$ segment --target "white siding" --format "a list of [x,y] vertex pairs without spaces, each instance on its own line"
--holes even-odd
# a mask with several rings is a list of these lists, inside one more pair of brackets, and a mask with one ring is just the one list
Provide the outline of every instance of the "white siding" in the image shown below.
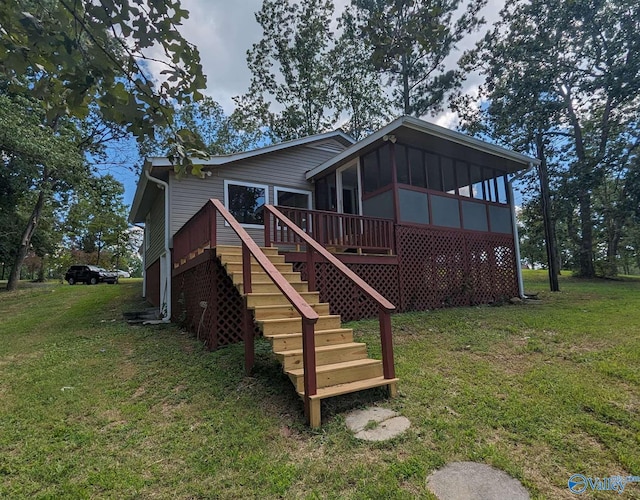
[[[300,146],[282,151],[215,168],[211,176],[202,179],[191,176],[178,179],[172,176],[170,182],[171,236],[212,197],[224,202],[224,180],[232,180],[269,185],[269,203],[274,203],[274,186],[313,191],[313,186],[305,179],[305,172],[319,165],[334,156],[334,152],[317,149],[307,146]],[[220,220],[218,220],[218,243],[223,244],[240,244],[235,233]],[[260,244],[264,244],[263,229],[247,228],[247,232]],[[345,148],[340,142],[333,141],[336,147]]]
[[[158,193],[153,203],[149,216],[149,221],[146,226],[149,236],[149,247],[146,252],[145,263],[148,267],[158,259],[164,251],[164,230],[165,226],[164,191],[158,189]],[[149,188],[157,189],[153,184]]]

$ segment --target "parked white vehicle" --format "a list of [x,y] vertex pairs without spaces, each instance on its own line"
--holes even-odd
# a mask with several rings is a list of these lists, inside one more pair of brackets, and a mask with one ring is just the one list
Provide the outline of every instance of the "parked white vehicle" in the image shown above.
[[127,271],[121,270],[117,270],[118,277],[126,278],[130,278],[130,273]]

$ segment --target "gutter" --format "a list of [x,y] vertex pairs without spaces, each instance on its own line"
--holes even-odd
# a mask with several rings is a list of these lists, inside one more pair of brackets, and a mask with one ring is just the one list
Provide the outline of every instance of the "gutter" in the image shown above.
[[[161,305],[161,310],[164,309],[165,311],[164,315],[160,322],[167,323],[171,321],[171,276],[172,271],[171,260],[171,250],[169,244],[170,220],[169,193],[169,188],[168,183],[150,175],[151,165],[149,167],[144,169],[145,176],[148,180],[157,185],[164,191],[164,204],[165,218],[164,239],[165,261],[165,290],[164,297],[165,303]],[[164,304],[166,308],[162,307]]]
[[519,295],[521,299],[525,298],[521,264],[521,259],[519,238],[515,210],[515,202],[514,197],[513,182],[520,179],[530,172],[534,168],[535,164],[531,161],[527,169],[521,171],[508,181],[509,189],[509,193],[512,205],[511,206],[511,214],[514,238],[517,276],[518,279]]

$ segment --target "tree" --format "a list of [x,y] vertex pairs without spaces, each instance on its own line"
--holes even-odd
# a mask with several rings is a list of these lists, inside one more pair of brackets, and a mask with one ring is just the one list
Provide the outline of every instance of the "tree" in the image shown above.
[[[330,25],[334,10],[333,2],[329,0],[309,0],[301,4],[293,3],[289,0],[265,0],[260,11],[255,16],[263,31],[263,38],[247,52],[247,62],[252,74],[248,95],[237,98],[236,102],[245,116],[254,116],[259,122],[267,127],[269,135],[275,140],[287,140],[314,134],[329,128],[335,123],[338,113],[334,106],[335,89],[329,57],[332,36]],[[275,111],[270,107],[272,98],[279,110]]]
[[[118,124],[140,139],[153,136],[155,127],[172,123],[174,104],[188,103],[201,97],[199,91],[205,84],[197,50],[180,35],[177,27],[188,14],[176,0],[149,0],[145,2],[122,0],[70,2],[66,0],[8,0],[0,10],[0,79],[3,83],[2,94],[12,100],[27,96],[30,104],[22,110],[31,110],[40,122],[22,120],[22,127],[30,129],[28,134],[46,142],[64,142],[62,129],[71,127],[72,121],[86,118],[93,112],[101,122]],[[33,155],[21,145],[16,149],[15,140],[5,134],[0,143],[0,151],[13,161],[21,160],[26,168],[40,173],[31,187],[38,195],[22,235],[7,288],[12,289],[16,286],[18,272],[37,226],[43,205],[52,199],[55,184],[64,177],[64,165],[45,155]],[[172,155],[181,171],[190,168],[188,134],[176,135]],[[79,140],[75,137],[66,143],[66,150],[81,154],[90,147],[92,135]],[[163,66],[164,81],[157,85],[149,71],[149,62]],[[151,57],[152,51],[160,52],[161,57]]]
[[[12,226],[12,232],[16,237],[10,240],[13,249],[4,252],[12,258],[12,267],[7,286],[9,290],[15,288],[18,280],[21,266],[31,246],[31,241],[45,209],[45,202],[52,199],[54,193],[64,193],[80,178],[86,174],[85,163],[77,147],[78,137],[75,129],[63,120],[59,120],[56,133],[51,128],[41,127],[44,112],[37,103],[27,99],[18,97],[11,98],[0,94],[0,149],[3,165],[9,175],[5,177],[6,189],[11,192],[13,203],[4,214],[5,224]],[[22,221],[24,225],[21,229],[15,226]],[[21,215],[26,211],[26,216]]]
[[109,174],[104,176],[92,178],[87,182],[82,190],[78,190],[75,201],[70,208],[66,223],[67,231],[75,246],[87,253],[96,253],[96,259],[93,264],[100,266],[102,251],[106,248],[111,248],[115,251],[127,228],[127,209],[123,201],[124,186]]
[[[468,66],[479,68],[486,77],[483,98],[490,102],[485,111],[500,125],[506,139],[509,132],[518,131],[518,140],[534,144],[537,137],[554,150],[550,156],[562,178],[558,189],[564,199],[578,209],[579,221],[575,226],[572,211],[566,211],[568,231],[579,239],[579,248],[575,259],[579,276],[590,277],[595,276],[594,255],[594,218],[593,193],[604,181],[621,142],[625,143],[626,166],[615,161],[616,171],[623,176],[634,156],[638,137],[637,127],[640,98],[640,64],[638,34],[640,24],[635,3],[630,0],[588,0],[580,2],[567,2],[560,0],[522,0],[509,4],[502,12],[502,19],[466,59]],[[531,124],[523,123],[526,118],[531,118]]]
[[390,102],[383,89],[380,75],[375,69],[370,57],[369,50],[360,36],[353,8],[346,7],[339,21],[339,27],[341,34],[330,54],[331,66],[334,70],[334,76],[336,84],[336,106],[347,114],[348,119],[341,127],[355,139],[359,140],[385,125],[389,121],[390,107]]
[[202,151],[210,155],[221,155],[244,151],[256,147],[263,138],[263,133],[258,127],[242,120],[242,116],[238,113],[233,113],[228,117],[220,105],[210,97],[204,97],[199,101],[187,104],[178,109],[175,114],[172,127],[168,126],[156,129],[156,137],[152,140],[146,140],[141,151],[144,156],[164,156],[170,151],[173,138],[172,128],[189,131],[195,136],[194,141]]
[[464,74],[458,69],[446,69],[446,61],[458,42],[466,35],[478,29],[485,22],[477,15],[487,0],[470,0],[461,15],[454,21],[454,16],[460,9],[463,0],[352,0],[361,34],[371,51],[374,67],[388,78],[388,83],[393,89],[393,103],[395,108],[404,114],[419,117],[429,113],[436,113],[442,110],[442,104],[447,94],[459,86]]

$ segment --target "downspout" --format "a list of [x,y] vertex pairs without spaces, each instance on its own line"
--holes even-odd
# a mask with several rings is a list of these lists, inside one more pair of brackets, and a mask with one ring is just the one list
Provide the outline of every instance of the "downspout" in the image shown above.
[[517,174],[510,180],[508,180],[509,190],[509,194],[511,202],[511,215],[514,238],[515,252],[517,276],[518,280],[519,296],[523,299],[525,298],[521,264],[521,259],[519,238],[516,215],[515,212],[515,202],[514,197],[513,182],[520,179],[530,172],[534,166],[534,163],[530,163],[527,169],[522,171]]
[[164,192],[164,204],[165,218],[164,239],[165,261],[165,283],[166,291],[164,296],[166,304],[165,313],[162,319],[162,322],[170,322],[171,318],[171,286],[172,282],[171,277],[172,268],[171,261],[171,252],[169,244],[170,221],[169,198],[169,188],[168,183],[161,180],[150,175],[151,165],[149,168],[144,170],[146,178],[160,187]]

